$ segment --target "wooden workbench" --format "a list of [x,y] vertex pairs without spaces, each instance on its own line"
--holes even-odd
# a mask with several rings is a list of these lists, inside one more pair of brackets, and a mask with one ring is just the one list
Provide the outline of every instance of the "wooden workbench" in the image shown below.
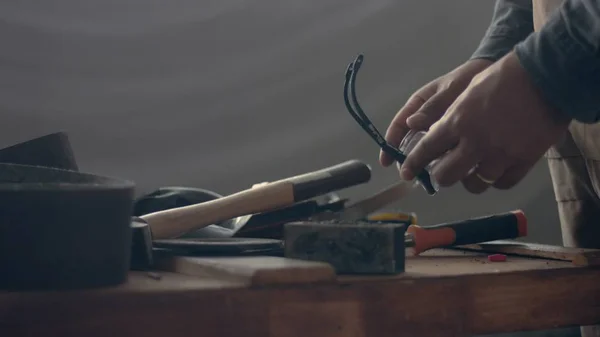
[[[248,336],[307,337],[466,336],[477,334],[543,329],[600,323],[600,268],[578,267],[568,262],[511,257],[505,262],[488,262],[485,255],[455,251],[438,251],[425,256],[408,258],[406,273],[398,276],[336,277],[328,265],[285,260],[273,257],[186,260],[178,268],[188,275],[167,272],[153,273],[133,272],[128,283],[115,288],[83,291],[24,293],[0,293],[0,336],[128,336],[158,337],[201,336]],[[205,265],[205,272],[199,272],[192,267],[196,262]]]

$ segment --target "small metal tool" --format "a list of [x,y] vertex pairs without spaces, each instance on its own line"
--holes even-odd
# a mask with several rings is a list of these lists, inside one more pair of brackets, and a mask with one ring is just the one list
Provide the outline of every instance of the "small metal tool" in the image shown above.
[[408,195],[417,184],[413,182],[405,181],[400,181],[372,195],[355,203],[350,205],[343,210],[338,212],[324,212],[311,217],[312,220],[324,221],[325,220],[341,220],[346,221],[367,219],[368,215],[384,207],[389,204],[399,200]]

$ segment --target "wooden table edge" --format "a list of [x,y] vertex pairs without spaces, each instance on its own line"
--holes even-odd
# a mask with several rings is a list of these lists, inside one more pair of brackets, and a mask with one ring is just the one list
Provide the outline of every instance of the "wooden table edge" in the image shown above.
[[600,323],[600,268],[566,268],[557,270],[520,271],[498,274],[491,278],[486,274],[464,276],[376,278],[369,280],[343,280],[333,283],[299,284],[248,288],[241,285],[229,284],[217,289],[191,287],[182,290],[120,291],[113,289],[97,292],[35,293],[0,294],[0,335],[89,336],[121,336],[142,335],[146,337],[167,335],[175,337],[197,335],[199,330],[206,336],[236,336],[250,333],[255,336],[380,336],[422,335],[427,336],[454,336],[544,329]]

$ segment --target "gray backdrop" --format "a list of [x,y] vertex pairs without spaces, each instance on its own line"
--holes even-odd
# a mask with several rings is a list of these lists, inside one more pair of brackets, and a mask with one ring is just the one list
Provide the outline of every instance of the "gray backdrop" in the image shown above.
[[[353,198],[374,192],[397,179],[397,171],[378,167],[376,146],[346,113],[341,97],[345,66],[359,53],[366,54],[357,89],[363,105],[382,131],[412,91],[464,61],[476,47],[491,17],[493,1],[467,0],[439,1],[353,0],[104,0],[73,0],[33,1],[20,0],[0,2],[0,99],[1,122],[0,147],[59,130],[69,132],[82,170],[136,180],[139,195],[165,185],[198,186],[227,194],[259,182],[314,170],[356,157],[373,165],[373,182],[343,192]],[[468,195],[459,185],[430,198],[419,190],[397,206],[416,213],[425,224],[520,208],[524,209],[531,222],[530,241],[560,243],[556,209],[546,164],[542,161],[519,186],[510,191],[492,191],[480,196]]]

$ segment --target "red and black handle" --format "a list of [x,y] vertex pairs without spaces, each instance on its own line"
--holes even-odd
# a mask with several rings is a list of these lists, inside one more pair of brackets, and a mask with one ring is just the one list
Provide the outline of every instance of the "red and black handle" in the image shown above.
[[524,213],[520,210],[515,210],[510,212],[480,217],[467,220],[439,224],[431,226],[423,227],[416,225],[409,226],[406,233],[412,235],[411,244],[415,254],[419,254],[429,249],[460,245],[473,244],[497,240],[511,239],[526,236],[527,234],[527,219]]

